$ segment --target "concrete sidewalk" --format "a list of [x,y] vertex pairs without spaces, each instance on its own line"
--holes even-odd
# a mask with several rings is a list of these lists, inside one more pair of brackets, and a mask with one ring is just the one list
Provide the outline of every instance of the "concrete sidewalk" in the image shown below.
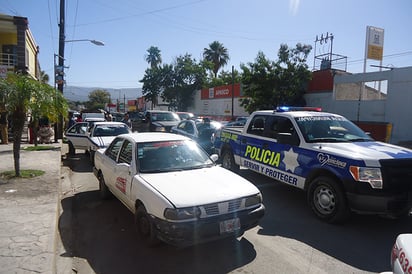
[[[58,226],[60,207],[62,142],[50,144],[55,148],[49,150],[39,151],[27,151],[23,148],[34,145],[24,143],[21,147],[20,156],[20,170],[34,169],[46,171],[44,175],[27,179],[17,178],[6,180],[0,176],[0,273],[58,273],[56,258],[61,251],[59,245]],[[0,173],[5,171],[14,170],[13,143],[5,145],[0,145]]]

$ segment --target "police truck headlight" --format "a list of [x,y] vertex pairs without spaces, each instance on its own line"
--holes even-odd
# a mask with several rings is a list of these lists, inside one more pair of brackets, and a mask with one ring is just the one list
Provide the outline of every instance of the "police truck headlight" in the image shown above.
[[383,187],[383,183],[382,176],[380,168],[363,167],[351,166],[350,167],[350,172],[352,176],[356,181],[367,182],[369,183],[372,188],[377,189],[382,189]]

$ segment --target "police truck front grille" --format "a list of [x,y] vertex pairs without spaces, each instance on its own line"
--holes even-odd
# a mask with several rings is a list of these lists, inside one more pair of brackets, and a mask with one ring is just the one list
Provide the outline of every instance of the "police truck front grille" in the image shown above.
[[206,205],[200,207],[202,208],[207,216],[211,216],[224,214],[233,212],[237,211],[241,209],[242,203],[242,199],[237,199],[235,200],[227,201],[219,203]]
[[412,160],[408,159],[388,159],[386,160],[380,160],[382,168],[383,186],[384,190],[397,193],[404,192],[408,192],[412,190]]

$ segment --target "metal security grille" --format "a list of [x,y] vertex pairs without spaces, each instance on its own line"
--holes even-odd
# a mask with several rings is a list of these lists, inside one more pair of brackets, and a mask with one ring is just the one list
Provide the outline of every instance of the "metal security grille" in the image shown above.
[[227,201],[219,203],[214,204],[204,205],[200,207],[203,214],[203,211],[208,217],[218,215],[225,214],[237,211],[241,209],[242,209],[242,203],[243,199],[234,199],[236,200]]

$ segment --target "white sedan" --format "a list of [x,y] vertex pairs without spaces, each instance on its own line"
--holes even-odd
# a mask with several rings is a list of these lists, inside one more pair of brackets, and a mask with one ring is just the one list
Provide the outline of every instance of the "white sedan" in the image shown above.
[[142,241],[149,245],[153,245],[160,240],[176,246],[183,246],[230,237],[236,237],[241,235],[247,230],[258,225],[259,220],[264,216],[265,207],[262,203],[262,196],[259,190],[251,183],[242,177],[215,164],[218,155],[209,155],[194,141],[184,136],[167,133],[133,133],[117,136],[107,149],[101,149],[96,152],[94,172],[99,181],[99,187],[102,197],[106,198],[114,194],[135,216],[137,232]]
[[130,133],[131,131],[126,124],[119,122],[104,122],[100,121],[98,122],[94,122],[91,124],[88,122],[84,122],[76,123],[66,131],[65,135],[68,143],[69,149],[69,154],[71,155],[75,154],[75,149],[84,149],[85,151],[90,153],[90,158],[93,164],[93,159],[94,154],[97,149],[107,147],[116,136],[121,134]]
[[384,273],[405,274],[412,274],[412,234],[401,234],[396,237],[395,243],[392,250],[391,259],[392,272],[386,272]]

